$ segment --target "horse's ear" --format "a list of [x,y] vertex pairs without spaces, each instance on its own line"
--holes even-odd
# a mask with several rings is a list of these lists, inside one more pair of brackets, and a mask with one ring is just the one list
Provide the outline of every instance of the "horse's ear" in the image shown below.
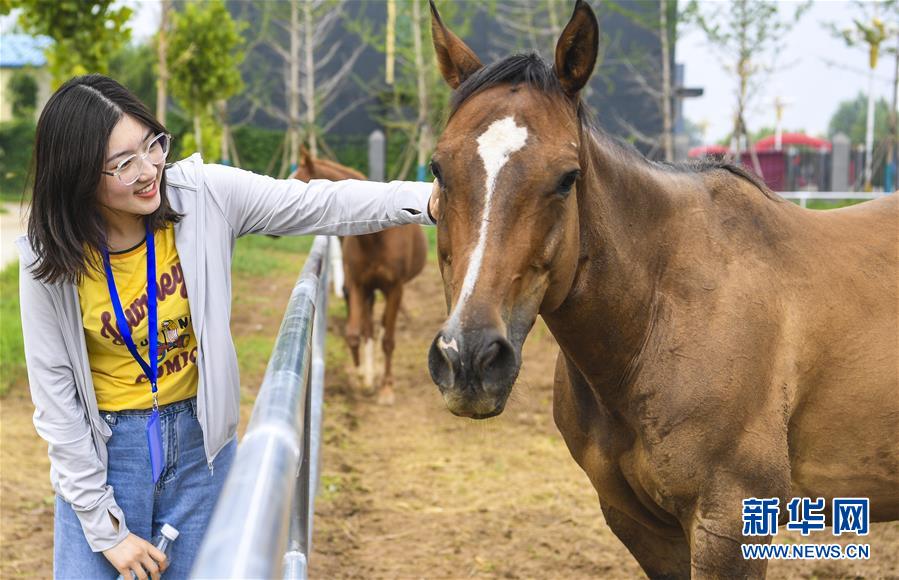
[[443,24],[433,0],[430,1],[432,39],[441,73],[448,84],[454,90],[471,75],[484,66],[472,50],[460,39]]
[[593,71],[596,61],[598,51],[599,27],[595,14],[587,3],[582,0],[577,0],[573,15],[559,38],[555,53],[555,72],[566,94],[574,96],[586,85]]
[[313,160],[309,151],[305,146],[306,145],[301,145],[300,153],[301,157],[301,163],[306,169],[310,174],[314,173],[314,164]]

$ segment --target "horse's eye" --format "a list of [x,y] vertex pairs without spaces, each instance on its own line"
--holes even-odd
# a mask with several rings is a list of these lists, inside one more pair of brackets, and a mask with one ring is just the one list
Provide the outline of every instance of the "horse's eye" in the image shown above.
[[443,185],[443,181],[441,172],[440,167],[433,159],[430,163],[430,171],[442,186]]
[[558,186],[557,185],[556,193],[563,195],[569,194],[580,175],[580,171],[576,170],[568,173],[561,179]]

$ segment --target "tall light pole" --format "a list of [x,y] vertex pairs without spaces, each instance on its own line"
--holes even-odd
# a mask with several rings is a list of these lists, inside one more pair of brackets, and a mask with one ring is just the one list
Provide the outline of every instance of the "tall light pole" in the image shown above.
[[870,23],[864,23],[859,20],[854,21],[855,27],[843,30],[843,37],[850,46],[860,43],[868,44],[869,54],[869,78],[868,101],[866,124],[864,186],[866,191],[872,191],[874,119],[874,95],[875,71],[879,54],[880,45],[887,37],[887,32],[883,21],[876,16],[871,19]]
[[792,99],[786,99],[778,95],[773,99],[772,103],[775,109],[776,118],[775,131],[775,151],[782,151],[782,123],[783,111],[787,106],[792,104]]

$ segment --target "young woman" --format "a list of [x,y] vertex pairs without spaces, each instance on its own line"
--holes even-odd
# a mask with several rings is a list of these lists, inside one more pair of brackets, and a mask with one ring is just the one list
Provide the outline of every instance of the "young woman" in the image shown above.
[[[32,203],[27,236],[17,241],[22,256],[20,278],[22,324],[36,430],[49,444],[52,483],[56,493],[54,571],[58,578],[149,577],[187,577],[234,454],[239,412],[239,384],[237,359],[229,328],[231,293],[231,254],[236,238],[249,233],[356,235],[408,223],[432,224],[431,184],[277,180],[228,167],[204,164],[198,155],[166,166],[171,140],[165,129],[129,91],[106,76],[88,75],[67,81],[48,102],[37,125]],[[148,541],[167,522],[180,531],[169,562]]]

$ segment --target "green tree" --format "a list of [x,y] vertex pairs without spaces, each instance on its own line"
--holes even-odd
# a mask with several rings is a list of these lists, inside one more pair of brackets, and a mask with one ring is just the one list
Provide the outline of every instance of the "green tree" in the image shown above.
[[[853,144],[864,144],[866,135],[867,105],[867,96],[860,92],[855,99],[840,102],[837,109],[829,120],[828,134],[831,138],[838,133],[842,133],[849,137]],[[874,142],[884,142],[889,138],[890,128],[887,123],[880,123],[875,125],[874,136]],[[882,98],[875,105],[875,117],[879,119],[888,119],[890,114],[890,108],[886,100]]]
[[127,23],[133,12],[128,6],[112,7],[116,0],[11,0],[10,7],[22,9],[19,22],[29,34],[50,36],[55,42],[47,49],[48,68],[52,76],[55,88],[73,76],[94,72],[107,73],[110,55],[114,54],[131,38]]
[[154,73],[155,55],[152,47],[146,44],[134,45],[129,44],[123,47],[110,57],[109,74],[133,93],[152,111],[156,104],[156,77]]
[[[450,92],[438,69],[430,33],[431,14],[425,0],[415,0],[415,2],[397,2],[394,41],[395,74],[392,85],[387,88],[377,80],[366,89],[377,98],[379,111],[376,117],[386,130],[388,145],[388,158],[395,161],[386,171],[389,179],[407,179],[413,166],[428,156],[422,154],[433,147],[432,128],[442,126]],[[471,32],[471,21],[479,6],[471,2],[440,2],[440,16],[461,38]],[[347,20],[347,28],[357,34],[368,46],[386,55],[389,37],[386,26],[375,28],[369,21],[359,18]],[[402,152],[393,149],[401,144]],[[418,172],[419,176],[424,172],[422,167]]]
[[244,58],[243,41],[240,25],[231,18],[223,0],[211,0],[207,2],[186,4],[183,12],[174,14],[168,49],[171,72],[171,92],[183,107],[189,111],[193,119],[195,146],[202,154],[203,140],[203,120],[212,116],[211,108],[214,103],[227,100],[243,88],[239,67]]
[[21,118],[28,118],[33,117],[37,103],[38,83],[34,76],[26,69],[18,69],[12,74],[7,87],[11,104],[12,113],[14,117]]
[[[709,41],[723,57],[726,70],[735,78],[737,86],[731,147],[738,155],[742,147],[741,138],[751,141],[750,130],[745,121],[745,112],[762,87],[765,75],[775,71],[775,64],[790,30],[810,6],[809,2],[794,4],[792,14],[785,15],[786,6],[773,0],[731,0],[727,2],[701,3],[696,0],[691,0],[686,11],[687,17],[705,33]],[[753,153],[753,162],[756,172],[761,174],[760,166]],[[751,143],[747,142],[745,147],[752,152]]]

